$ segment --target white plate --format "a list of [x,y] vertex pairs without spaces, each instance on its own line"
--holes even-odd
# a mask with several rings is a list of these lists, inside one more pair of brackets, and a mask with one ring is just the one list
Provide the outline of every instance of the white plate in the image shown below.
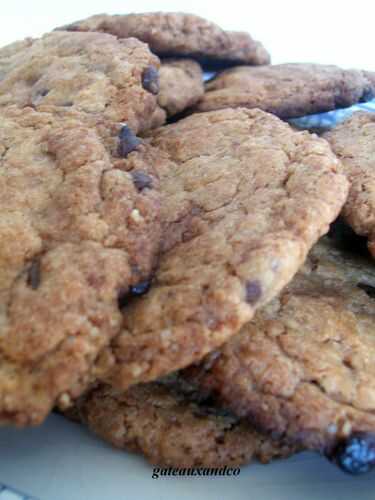
[[[242,468],[239,476],[235,478],[222,477],[166,478],[152,479],[152,468],[142,458],[111,448],[77,424],[67,421],[58,415],[51,415],[43,426],[33,429],[17,430],[4,428],[0,430],[0,482],[25,493],[25,498],[35,497],[41,500],[220,500],[308,500],[314,499],[345,500],[373,500],[375,496],[375,473],[357,477],[347,476],[323,459],[311,453],[304,453],[286,460],[278,461],[266,466],[255,464]],[[11,496],[3,490],[0,494],[0,500],[17,500],[22,497],[18,495]]]

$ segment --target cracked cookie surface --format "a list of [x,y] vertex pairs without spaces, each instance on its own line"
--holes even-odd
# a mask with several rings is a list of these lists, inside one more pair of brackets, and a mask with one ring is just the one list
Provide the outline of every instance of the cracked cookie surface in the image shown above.
[[374,77],[369,78],[369,73],[357,70],[344,70],[332,65],[327,65],[297,63],[266,66],[258,68],[246,67],[238,67],[224,71],[211,81],[206,84],[206,92],[198,104],[196,109],[200,111],[207,111],[225,108],[245,107],[250,108],[259,108],[277,115],[282,118],[289,118],[327,111],[352,105],[362,100],[370,100],[375,94],[375,84]]
[[343,216],[357,234],[367,237],[369,250],[375,257],[375,116],[371,113],[355,113],[352,117],[325,134],[324,136],[330,143],[333,150],[342,161],[343,171],[350,181],[350,189],[348,199],[343,209]]
[[249,423],[240,420],[229,413],[208,404],[197,394],[187,393],[181,390],[178,384],[168,385],[157,383],[136,385],[125,392],[117,391],[109,386],[105,386],[95,389],[78,403],[76,414],[93,432],[117,448],[143,454],[150,463],[160,466],[187,467],[233,467],[247,463],[254,459],[267,463],[273,459],[286,457],[297,451],[296,447],[286,444],[281,441],[274,441],[256,431]]
[[127,305],[122,331],[99,359],[96,373],[99,377],[123,389],[134,383],[148,381],[190,364],[225,342],[251,319],[256,309],[265,305],[289,282],[304,260],[310,248],[322,234],[328,230],[328,225],[337,215],[346,198],[348,186],[345,177],[336,171],[340,165],[325,141],[305,132],[295,132],[278,118],[258,110],[237,109],[197,114],[149,134],[150,144],[157,148],[163,161],[159,171],[162,193],[161,217],[163,226],[162,253],[150,291]]
[[13,104],[20,107],[31,106],[38,110],[45,110],[50,107],[70,109],[115,122],[126,122],[136,133],[151,127],[151,117],[158,109],[156,92],[144,87],[144,73],[153,69],[157,73],[160,64],[158,58],[150,52],[146,44],[134,39],[119,40],[111,35],[100,33],[86,33],[54,32],[46,35],[39,39],[17,42],[0,50],[0,108]]
[[268,64],[270,60],[269,54],[260,42],[256,41],[247,33],[225,31],[215,24],[200,17],[192,14],[156,12],[124,15],[113,15],[99,14],[57,29],[76,31],[95,31],[109,33],[120,38],[134,37],[148,44],[153,52],[162,57],[179,57],[184,56],[193,58],[204,64],[230,65],[237,64],[248,64],[253,65]]
[[[12,107],[0,111],[0,423],[14,423],[20,425],[40,423],[57,399],[64,405],[83,389],[97,354],[119,330],[122,318],[117,297],[126,294],[130,287],[147,278],[153,267],[160,240],[158,179],[154,171],[157,164],[157,156],[150,146],[136,143],[131,132],[125,134],[122,128],[103,122],[96,130],[85,122],[87,117],[73,112],[39,113],[27,107],[21,110]],[[132,147],[125,148],[127,138],[133,137]]]
[[350,441],[353,436],[375,432],[375,371],[373,357],[375,350],[374,322],[375,318],[375,268],[370,257],[365,258],[334,248],[330,240],[325,238],[313,248],[304,266],[278,297],[261,309],[243,329],[220,350],[210,353],[201,364],[187,369],[185,374],[201,386],[201,390],[212,391],[222,404],[241,418],[249,417],[259,428],[277,437],[283,437],[309,448],[316,449],[331,455],[338,446]]

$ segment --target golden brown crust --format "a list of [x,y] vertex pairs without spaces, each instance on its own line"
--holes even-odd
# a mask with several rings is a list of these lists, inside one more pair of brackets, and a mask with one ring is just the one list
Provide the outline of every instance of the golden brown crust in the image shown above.
[[203,76],[203,71],[199,64],[193,60],[189,59],[167,59],[163,61],[159,72],[160,76],[160,90],[158,96],[158,102],[160,107],[166,110],[168,116],[172,116],[183,111],[197,103],[204,93]]
[[[69,395],[74,396],[83,388],[97,354],[119,330],[122,316],[118,307],[118,294],[123,294],[133,285],[149,276],[159,247],[160,235],[158,180],[154,171],[157,166],[157,157],[151,147],[141,144],[125,158],[119,157],[119,127],[104,122],[96,129],[88,124],[87,117],[73,112],[43,113],[29,109],[8,108],[1,112],[0,135],[0,423],[10,422],[22,425],[41,422],[58,397],[66,402]],[[139,189],[140,172],[149,180],[147,189]]]
[[213,391],[223,405],[242,418],[248,417],[262,429],[279,437],[285,437],[307,447],[330,453],[341,440],[359,432],[375,432],[375,370],[373,360],[375,349],[374,323],[375,319],[375,272],[371,259],[351,256],[335,249],[326,241],[320,243],[312,250],[304,267],[279,297],[266,305],[243,330],[220,350],[210,354],[198,367],[188,369],[185,373],[199,383],[202,389]]
[[124,389],[134,383],[151,380],[192,363],[230,338],[253,316],[255,310],[268,302],[288,283],[303,262],[308,251],[319,237],[328,230],[328,225],[337,215],[347,195],[347,183],[343,175],[337,172],[338,163],[325,141],[305,132],[297,133],[277,118],[258,110],[237,109],[194,115],[175,124],[159,129],[150,135],[150,141],[164,159],[164,169],[160,169],[162,192],[162,218],[164,222],[163,253],[150,292],[127,307],[122,332],[100,358],[97,375]]
[[78,414],[91,430],[106,441],[118,448],[143,454],[150,463],[160,466],[185,467],[235,467],[249,462],[255,458],[265,463],[277,458],[287,457],[298,450],[294,447],[280,441],[274,441],[253,429],[249,423],[241,421],[220,409],[208,405],[201,401],[197,401],[177,389],[156,383],[135,386],[126,392],[120,392],[108,386],[103,386],[93,391],[78,403]]
[[76,31],[97,31],[113,34],[120,38],[134,37],[148,44],[153,52],[163,57],[170,56],[176,57],[187,56],[204,63],[231,64],[268,64],[270,60],[269,55],[261,43],[252,39],[248,33],[225,31],[215,24],[193,14],[179,13],[152,12],[148,13],[121,15],[108,15],[104,14],[93,16],[87,19],[73,23],[57,29]]
[[331,131],[326,133],[324,137],[329,141],[333,150],[342,161],[343,171],[350,181],[350,189],[348,199],[343,209],[343,214],[346,220],[359,235],[368,237],[368,247],[374,257],[375,255],[375,116],[371,113],[355,113],[354,115]]
[[16,43],[0,51],[0,107],[14,104],[20,107],[31,106],[41,111],[49,107],[70,109],[115,122],[126,122],[135,133],[150,128],[150,118],[157,108],[157,93],[143,87],[143,74],[150,66],[157,71],[159,64],[158,58],[150,52],[146,45],[136,39],[119,40],[113,36],[101,33],[80,33],[54,32],[46,35],[40,39]]
[[336,66],[300,63],[267,66],[258,68],[250,67],[239,67],[224,71],[206,85],[206,92],[196,107],[198,111],[207,111],[231,107],[259,108],[277,115],[282,118],[289,118],[336,109],[349,106],[363,99],[369,100],[375,93],[375,81],[369,79],[369,73],[355,70],[343,70]]

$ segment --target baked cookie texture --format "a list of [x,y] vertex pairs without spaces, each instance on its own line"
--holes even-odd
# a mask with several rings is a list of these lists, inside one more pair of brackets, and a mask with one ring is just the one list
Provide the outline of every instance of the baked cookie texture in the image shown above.
[[93,432],[117,448],[143,454],[150,463],[160,466],[187,467],[233,467],[247,463],[254,459],[267,463],[273,459],[286,457],[297,451],[296,447],[280,441],[274,441],[256,431],[248,422],[242,421],[231,414],[209,404],[196,393],[182,391],[178,384],[168,385],[156,383],[136,385],[124,393],[108,386],[102,386],[94,390],[77,404],[75,416],[85,423]]
[[174,13],[156,12],[152,13],[146,13],[122,15],[111,15],[101,14],[58,28],[58,30],[79,31],[95,31],[109,33],[120,38],[134,37],[148,44],[152,52],[162,57],[179,57],[184,56],[193,58],[204,64],[230,65],[239,64],[261,65],[270,63],[270,56],[261,43],[252,39],[249,33],[225,31],[215,24],[196,15],[178,12]]
[[172,116],[181,112],[197,103],[204,93],[203,74],[201,66],[193,60],[189,59],[164,59],[159,72],[160,76],[160,90],[158,96],[158,103],[160,107],[166,110],[168,116]]
[[151,53],[145,44],[135,39],[119,40],[111,35],[100,33],[84,33],[54,32],[35,40],[28,40],[0,49],[0,108],[13,104],[19,107],[31,106],[40,111],[52,108],[73,110],[113,122],[125,122],[136,133],[150,127],[150,118],[157,109],[157,82],[150,82],[150,73],[156,81],[158,77],[159,59]]
[[158,155],[150,146],[142,144],[128,128],[104,122],[95,128],[87,124],[87,116],[71,112],[38,112],[29,108],[20,109],[9,107],[0,111],[0,385],[0,422],[21,425],[40,423],[57,400],[64,406],[85,387],[92,366],[99,352],[120,329],[122,318],[117,301],[151,273],[159,247],[160,237],[158,178],[156,174]]
[[[29,37],[22,40],[16,41],[5,46],[0,47],[0,52],[1,68],[5,67],[6,62],[11,63],[13,57],[20,52],[28,48],[33,44],[34,41],[35,40]],[[8,61],[6,61],[6,58],[9,58]]]
[[201,364],[188,369],[185,374],[204,390],[212,392],[222,405],[229,408],[241,418],[248,418],[264,431],[334,457],[337,450],[344,448],[359,436],[375,432],[375,370],[373,360],[375,345],[374,325],[375,315],[375,270],[371,259],[347,253],[333,247],[331,242],[323,239],[312,250],[304,266],[278,297],[258,311],[254,319],[223,347],[207,356]]
[[196,361],[225,342],[252,318],[255,311],[276,296],[291,279],[302,264],[310,248],[328,228],[328,224],[336,217],[347,196],[348,184],[344,176],[338,172],[339,163],[324,140],[305,132],[296,132],[276,117],[258,110],[228,110],[196,114],[174,124],[161,128],[150,134],[150,144],[157,149],[163,160],[159,171],[162,193],[161,217],[163,222],[162,254],[149,292],[142,297],[127,304],[122,331],[100,357],[97,366],[97,377],[123,389],[134,383],[149,381]]
[[353,114],[353,116],[324,135],[329,142],[336,155],[342,160],[343,171],[350,181],[350,189],[348,199],[343,209],[343,215],[355,232],[368,238],[368,247],[373,256],[375,256],[375,116],[371,113],[360,113]]
[[235,107],[258,108],[273,113],[282,118],[290,118],[327,111],[349,106],[358,102],[370,100],[375,94],[375,77],[370,73],[357,70],[344,70],[332,65],[325,65],[301,63],[273,65],[258,68],[246,67],[238,67],[224,71],[206,84],[206,92],[196,107],[198,111],[206,111]]

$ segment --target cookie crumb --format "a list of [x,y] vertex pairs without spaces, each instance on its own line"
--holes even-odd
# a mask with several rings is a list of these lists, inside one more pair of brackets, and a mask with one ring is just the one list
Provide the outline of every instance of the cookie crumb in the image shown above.
[[72,404],[72,400],[68,393],[63,393],[58,399],[58,405],[61,409],[65,409],[70,407]]
[[130,215],[130,217],[134,222],[138,223],[142,221],[143,219],[143,218],[140,213],[138,209],[133,209]]
[[350,435],[352,430],[352,426],[350,422],[348,420],[346,421],[345,421],[341,429],[341,431],[342,435],[347,436],[349,436]]
[[143,371],[143,369],[138,365],[132,365],[134,366],[130,366],[129,368],[132,374],[135,378],[139,376]]

